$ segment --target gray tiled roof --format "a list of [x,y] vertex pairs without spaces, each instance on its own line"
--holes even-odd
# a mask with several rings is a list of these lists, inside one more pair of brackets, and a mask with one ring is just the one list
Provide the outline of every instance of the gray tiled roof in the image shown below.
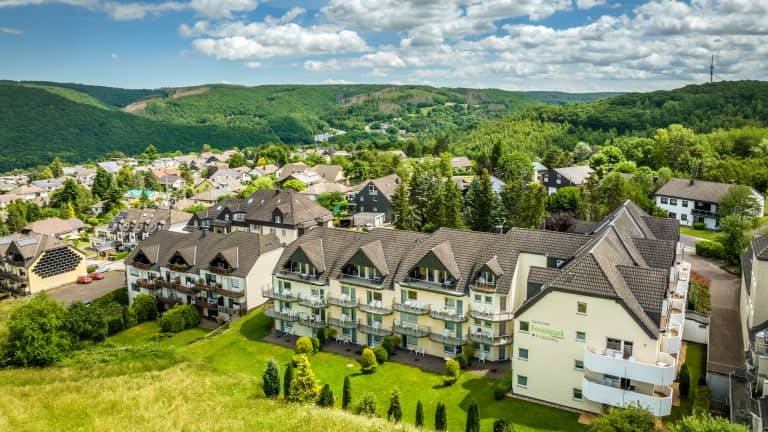
[[166,231],[158,231],[141,242],[137,246],[125,260],[126,265],[130,265],[139,254],[144,254],[149,260],[155,269],[161,266],[168,266],[169,260],[178,253],[183,256],[189,266],[188,273],[194,273],[201,269],[206,269],[220,253],[231,266],[236,266],[231,275],[245,277],[262,254],[280,248],[280,242],[274,234],[264,235],[238,231],[226,234],[209,233],[205,231],[198,231],[189,234]]
[[693,180],[676,178],[672,178],[654,194],[658,195],[686,199],[717,203],[729,190],[733,185],[729,184],[699,180]]
[[676,249],[676,242],[668,240],[664,240],[645,238],[632,238],[633,242],[649,266],[655,268],[664,269],[668,269],[674,265]]
[[578,234],[590,234],[594,232],[600,225],[600,221],[590,221],[576,220],[574,224],[573,233]]
[[646,216],[646,217],[641,218],[653,233],[656,238],[674,241],[678,241],[679,237],[679,222],[674,219],[668,218],[662,218]]
[[108,226],[111,231],[153,232],[162,229],[167,230],[172,225],[181,224],[187,222],[190,218],[190,214],[182,211],[170,209],[146,209],[130,208],[122,211],[110,222]]
[[519,228],[512,228],[506,235],[507,240],[513,248],[521,252],[526,252],[545,255],[560,258],[570,258],[585,244],[590,240],[590,237],[578,234]]
[[594,171],[593,169],[586,165],[582,166],[575,166],[556,168],[553,170],[563,177],[567,179],[572,183],[576,185],[582,184]]
[[370,180],[362,183],[355,188],[356,191],[361,191],[368,187],[368,183],[373,183],[376,187],[386,198],[389,201],[399,185],[400,180],[398,174],[392,174],[390,175]]

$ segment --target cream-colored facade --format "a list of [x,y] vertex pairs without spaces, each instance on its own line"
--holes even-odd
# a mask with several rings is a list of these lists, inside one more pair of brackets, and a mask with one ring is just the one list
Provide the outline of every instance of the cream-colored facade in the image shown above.
[[[87,274],[86,254],[77,248],[64,244],[50,236],[37,235],[33,237],[20,237],[16,239],[23,246],[17,247],[17,243],[13,242],[6,249],[7,256],[0,265],[0,289],[21,295],[31,295],[67,284],[75,283],[78,277]],[[45,249],[36,251],[36,255],[27,256],[19,252],[25,249],[34,248],[36,245]]]

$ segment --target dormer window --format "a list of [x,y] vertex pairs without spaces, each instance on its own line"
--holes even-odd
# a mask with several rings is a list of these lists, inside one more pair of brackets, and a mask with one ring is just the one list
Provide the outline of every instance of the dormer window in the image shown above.
[[377,193],[375,185],[373,183],[369,183],[368,188],[369,194],[374,195]]
[[282,216],[279,214],[275,214],[274,217],[274,223],[279,224],[283,223],[282,222]]

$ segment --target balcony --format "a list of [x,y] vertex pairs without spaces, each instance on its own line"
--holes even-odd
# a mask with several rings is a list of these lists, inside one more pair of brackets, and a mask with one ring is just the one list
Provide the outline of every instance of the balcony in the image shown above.
[[434,318],[434,319],[452,322],[466,322],[468,318],[466,315],[453,309],[431,309],[429,312],[430,317]]
[[14,281],[15,282],[26,282],[26,277],[7,271],[0,271],[0,278]]
[[241,298],[245,296],[246,294],[244,290],[239,290],[225,289],[217,286],[215,290],[216,294],[221,296],[225,296],[233,298]]
[[217,300],[209,298],[202,298],[204,299],[196,300],[196,304],[200,305],[202,307],[209,309],[218,309],[219,305],[218,306]]
[[365,287],[381,289],[384,277],[385,276],[381,276],[374,278],[368,278],[351,274],[342,274],[340,279],[342,283],[357,285]]
[[298,301],[298,296],[294,294],[290,291],[280,291],[272,289],[263,289],[262,292],[262,296],[266,298],[288,302],[294,302]]
[[325,299],[320,297],[316,297],[312,296],[313,297],[302,297],[299,301],[300,305],[312,308],[327,308],[328,305]]
[[333,327],[345,329],[352,329],[357,327],[357,323],[355,320],[349,319],[329,318],[329,326]]
[[676,374],[676,360],[665,352],[659,352],[655,363],[637,362],[633,357],[625,358],[620,351],[610,350],[600,352],[590,347],[585,347],[584,360],[584,368],[591,371],[615,376],[621,378],[626,378],[637,381],[659,385],[669,385],[674,381]]
[[381,325],[377,323],[373,323],[372,325],[362,323],[358,323],[358,330],[364,333],[376,336],[389,336],[393,334],[392,329],[388,328],[381,327]]
[[292,322],[299,321],[300,317],[298,312],[290,310],[282,311],[275,310],[274,308],[270,308],[265,310],[264,314],[272,318],[279,320]]
[[492,311],[490,306],[486,306],[472,305],[469,312],[469,316],[473,318],[488,321],[498,322],[503,321],[509,321],[513,319],[513,312],[496,312]]
[[470,284],[470,289],[474,291],[483,292],[488,292],[492,293],[496,291],[496,286],[495,282],[482,281],[478,279],[472,284]]
[[632,404],[638,405],[649,410],[655,416],[659,417],[671,414],[672,400],[672,388],[668,386],[654,386],[646,392],[642,392],[631,386],[625,389],[620,387],[620,383],[609,380],[604,380],[598,381],[589,379],[585,377],[582,382],[582,393],[585,399],[604,404],[617,407],[623,407]]
[[670,326],[678,325],[683,327],[684,321],[684,313],[686,306],[686,302],[683,300],[671,300],[670,305],[669,320]]
[[308,274],[297,272],[292,271],[287,269],[276,271],[275,275],[280,278],[284,279],[297,281],[310,283],[318,285],[325,285],[325,283],[319,281],[319,274]]
[[195,294],[199,291],[193,287],[195,286],[190,286],[179,283],[177,284],[173,284],[173,289],[174,289],[179,292],[187,294]]
[[407,301],[403,303],[395,302],[394,305],[394,310],[401,312],[408,313],[416,315],[424,315],[429,313],[429,306],[417,301]]
[[328,327],[328,323],[324,320],[321,320],[319,316],[313,315],[302,315],[300,318],[301,325],[308,327],[317,329],[324,328]]
[[357,305],[360,311],[378,315],[389,315],[393,313],[392,309],[382,306],[382,302],[372,302],[368,304],[362,304]]
[[233,307],[219,306],[218,307],[217,309],[219,313],[222,313],[230,316],[242,314],[245,309],[240,308],[242,307],[237,306]]
[[670,326],[666,333],[662,337],[662,342],[661,346],[663,352],[672,355],[678,354],[682,343],[682,327],[679,325],[670,325]]
[[148,263],[136,262],[135,260],[131,265],[136,268],[145,270],[149,270],[150,269],[152,265]]
[[152,289],[152,290],[157,288],[154,283],[152,280],[152,282],[146,279],[137,279],[135,283],[138,286],[142,288],[148,289]]
[[427,337],[430,332],[430,328],[425,326],[420,326],[416,324],[407,322],[396,321],[394,324],[394,332],[396,333],[405,335],[411,337],[420,338]]
[[470,341],[484,344],[497,346],[504,345],[508,345],[512,343],[512,335],[495,335],[491,332],[487,331],[469,331],[468,337]]
[[165,295],[157,295],[156,297],[159,302],[171,305],[180,304],[184,303],[182,299],[179,297],[173,294],[167,296]]
[[214,266],[209,266],[208,270],[209,272],[221,275],[228,275],[232,273],[236,269],[226,267]]
[[457,290],[458,282],[456,281],[433,282],[422,278],[407,277],[404,281],[400,282],[400,285],[407,286],[413,288],[436,292],[442,294],[446,294],[458,296],[464,296],[463,292]]
[[710,210],[706,210],[695,208],[691,210],[692,215],[697,216],[699,216],[709,218],[716,218],[716,213]]
[[156,279],[154,284],[158,287],[163,288],[169,288],[169,289],[173,288],[175,284],[180,282],[179,280],[175,280],[172,282],[161,279]]
[[198,281],[194,283],[194,286],[197,290],[202,291],[210,292],[214,293],[217,287],[217,284],[213,282],[211,283],[207,283]]
[[464,345],[467,341],[467,339],[462,337],[457,337],[454,332],[447,332],[439,333],[429,333],[429,339],[435,342],[450,345],[459,346]]
[[340,307],[345,308],[357,308],[358,304],[357,300],[346,295],[342,294],[339,298],[333,297],[329,297],[326,302],[331,305]]

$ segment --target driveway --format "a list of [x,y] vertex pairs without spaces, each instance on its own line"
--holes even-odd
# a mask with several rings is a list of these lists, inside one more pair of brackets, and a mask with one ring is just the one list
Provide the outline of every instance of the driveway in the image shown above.
[[708,371],[724,374],[732,373],[735,368],[744,366],[744,349],[741,332],[739,313],[740,278],[725,271],[709,260],[696,256],[686,248],[685,259],[692,264],[692,270],[712,281],[710,289],[712,309],[710,317]]
[[681,234],[680,237],[680,243],[682,243],[686,248],[690,248],[694,250],[695,250],[695,245],[696,241],[701,240],[701,239],[686,235]]
[[54,299],[68,305],[75,301],[90,302],[119,288],[125,286],[125,273],[118,271],[112,271],[105,274],[104,280],[96,280],[90,284],[70,284],[48,291],[48,294]]

